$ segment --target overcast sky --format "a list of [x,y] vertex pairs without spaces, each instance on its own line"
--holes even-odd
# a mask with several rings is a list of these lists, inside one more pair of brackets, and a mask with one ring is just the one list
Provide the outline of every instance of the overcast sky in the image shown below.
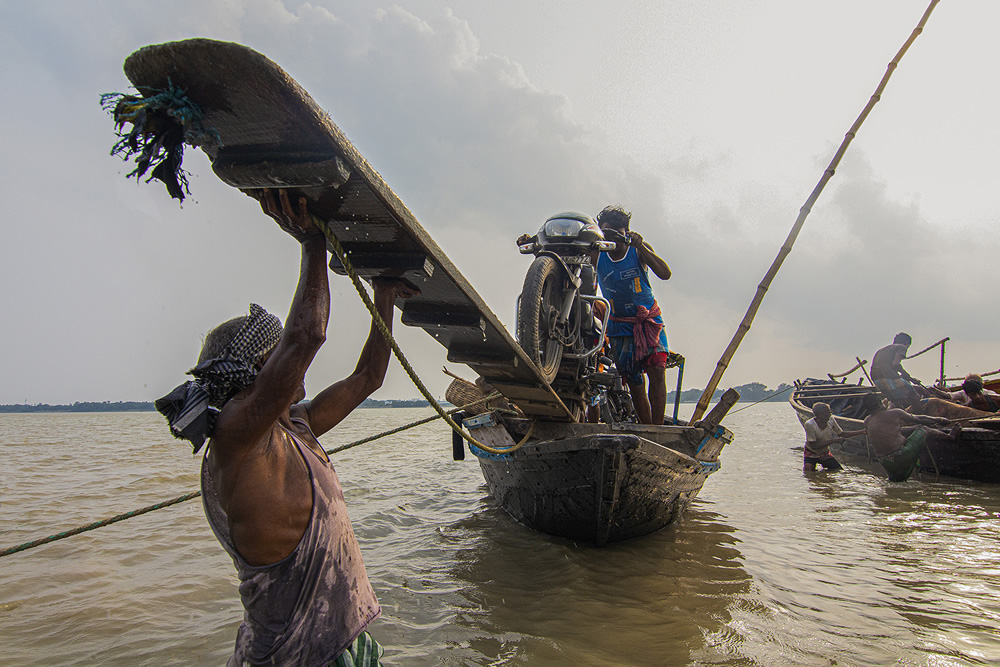
[[[130,167],[108,154],[115,137],[98,95],[129,87],[120,65],[132,51],[151,43],[201,36],[244,43],[272,58],[303,85],[386,180],[511,330],[515,303],[530,258],[519,256],[513,240],[559,210],[574,209],[594,214],[610,202],[633,210],[633,225],[670,264],[675,276],[653,286],[665,315],[671,348],[687,356],[686,386],[703,388],[802,206],[891,60],[927,8],[925,0],[571,2],[436,0],[381,2],[247,0],[0,2],[0,112],[2,197],[0,403],[153,400],[184,380],[208,328],[257,302],[284,318],[298,274],[298,246],[260,214],[253,201],[217,181],[200,151],[187,151],[192,196],[181,208],[159,185],[125,180]],[[906,57],[812,213],[724,380],[722,387],[757,381],[770,385],[847,369],[904,330],[912,334],[915,350],[949,335],[947,373],[953,375],[1000,368],[993,333],[1000,319],[991,286],[997,241],[998,117],[996,74],[1000,4],[992,0],[943,1]],[[368,315],[347,279],[334,276],[331,332],[306,381],[310,395],[352,370],[368,327]],[[446,389],[445,351],[421,330],[400,328],[400,344],[436,396]],[[419,395],[394,361],[379,399]],[[927,383],[937,375],[938,358],[926,355],[907,366]]]

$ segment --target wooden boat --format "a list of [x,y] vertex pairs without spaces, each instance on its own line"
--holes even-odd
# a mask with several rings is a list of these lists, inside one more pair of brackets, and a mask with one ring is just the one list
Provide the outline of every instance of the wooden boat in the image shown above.
[[[653,533],[676,521],[697,495],[710,474],[720,469],[719,454],[734,435],[718,423],[740,396],[730,389],[713,411],[697,424],[663,425],[565,423],[537,421],[490,412],[463,419],[466,427],[473,436],[486,444],[509,446],[524,440],[524,444],[511,453],[496,455],[470,445],[494,499],[513,519],[536,530],[599,547]],[[463,451],[459,440],[455,452]]]
[[[964,424],[958,442],[930,435],[927,439],[927,446],[917,468],[924,473],[990,483],[1000,483],[1000,417],[972,420]],[[795,382],[795,388],[788,399],[802,424],[812,417],[812,405],[817,402],[824,402],[830,405],[834,420],[846,431],[863,429],[865,413],[861,404],[863,395],[876,391],[873,387],[840,383],[828,380],[808,379]],[[865,436],[860,436],[830,446],[834,456],[843,463],[865,465],[877,463]]]

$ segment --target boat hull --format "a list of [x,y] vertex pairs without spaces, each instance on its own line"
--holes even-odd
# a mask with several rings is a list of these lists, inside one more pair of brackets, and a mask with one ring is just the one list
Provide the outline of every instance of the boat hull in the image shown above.
[[[927,439],[927,445],[918,465],[918,470],[931,474],[938,474],[955,478],[990,483],[1000,483],[1000,431],[989,428],[968,427],[963,429],[957,442],[929,432]],[[822,398],[834,411],[834,418],[844,431],[864,429],[864,421],[853,407],[858,401],[848,394],[855,391],[857,387],[830,383],[826,395],[835,394],[839,386],[844,396],[840,399]],[[831,451],[840,462],[866,466],[878,463],[864,436],[831,445]],[[808,392],[799,387],[788,399],[802,424],[812,417],[811,400]],[[821,382],[801,385],[811,387],[826,386]],[[837,412],[847,412],[855,416],[847,417]]]
[[475,451],[491,493],[501,507],[517,521],[531,528],[550,534],[598,546],[648,535],[675,522],[698,494],[709,475],[719,469],[718,454],[724,445],[732,439],[732,434],[721,427],[713,435],[693,427],[634,427],[631,432],[596,425],[587,433],[587,425],[573,425],[563,437],[532,441],[511,454],[498,457]]

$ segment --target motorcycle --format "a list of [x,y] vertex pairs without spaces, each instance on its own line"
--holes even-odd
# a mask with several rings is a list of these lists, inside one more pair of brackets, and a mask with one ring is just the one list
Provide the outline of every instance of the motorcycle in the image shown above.
[[597,278],[592,259],[598,253],[613,250],[616,243],[605,240],[603,232],[593,219],[582,213],[566,212],[549,217],[533,237],[525,235],[518,239],[519,252],[536,256],[525,277],[517,308],[517,340],[541,372],[542,376],[566,399],[581,408],[603,396],[614,382],[614,377],[603,369],[608,359],[601,354],[605,341],[604,335],[610,315],[610,304],[597,294]]

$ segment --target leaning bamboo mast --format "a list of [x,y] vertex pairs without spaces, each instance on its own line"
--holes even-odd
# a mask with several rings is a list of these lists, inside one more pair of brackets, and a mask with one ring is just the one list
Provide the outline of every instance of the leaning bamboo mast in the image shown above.
[[701,396],[691,419],[692,423],[697,420],[704,414],[719,383],[734,354],[748,331],[764,297],[772,281],[791,249],[813,205],[834,173],[849,145],[857,133],[860,127],[878,101],[889,79],[902,57],[921,32],[931,13],[940,0],[932,0],[917,26],[889,64],[887,70],[869,101],[850,129],[822,177],[803,206],[788,236],[761,283],[741,323],[719,362],[709,383]]

